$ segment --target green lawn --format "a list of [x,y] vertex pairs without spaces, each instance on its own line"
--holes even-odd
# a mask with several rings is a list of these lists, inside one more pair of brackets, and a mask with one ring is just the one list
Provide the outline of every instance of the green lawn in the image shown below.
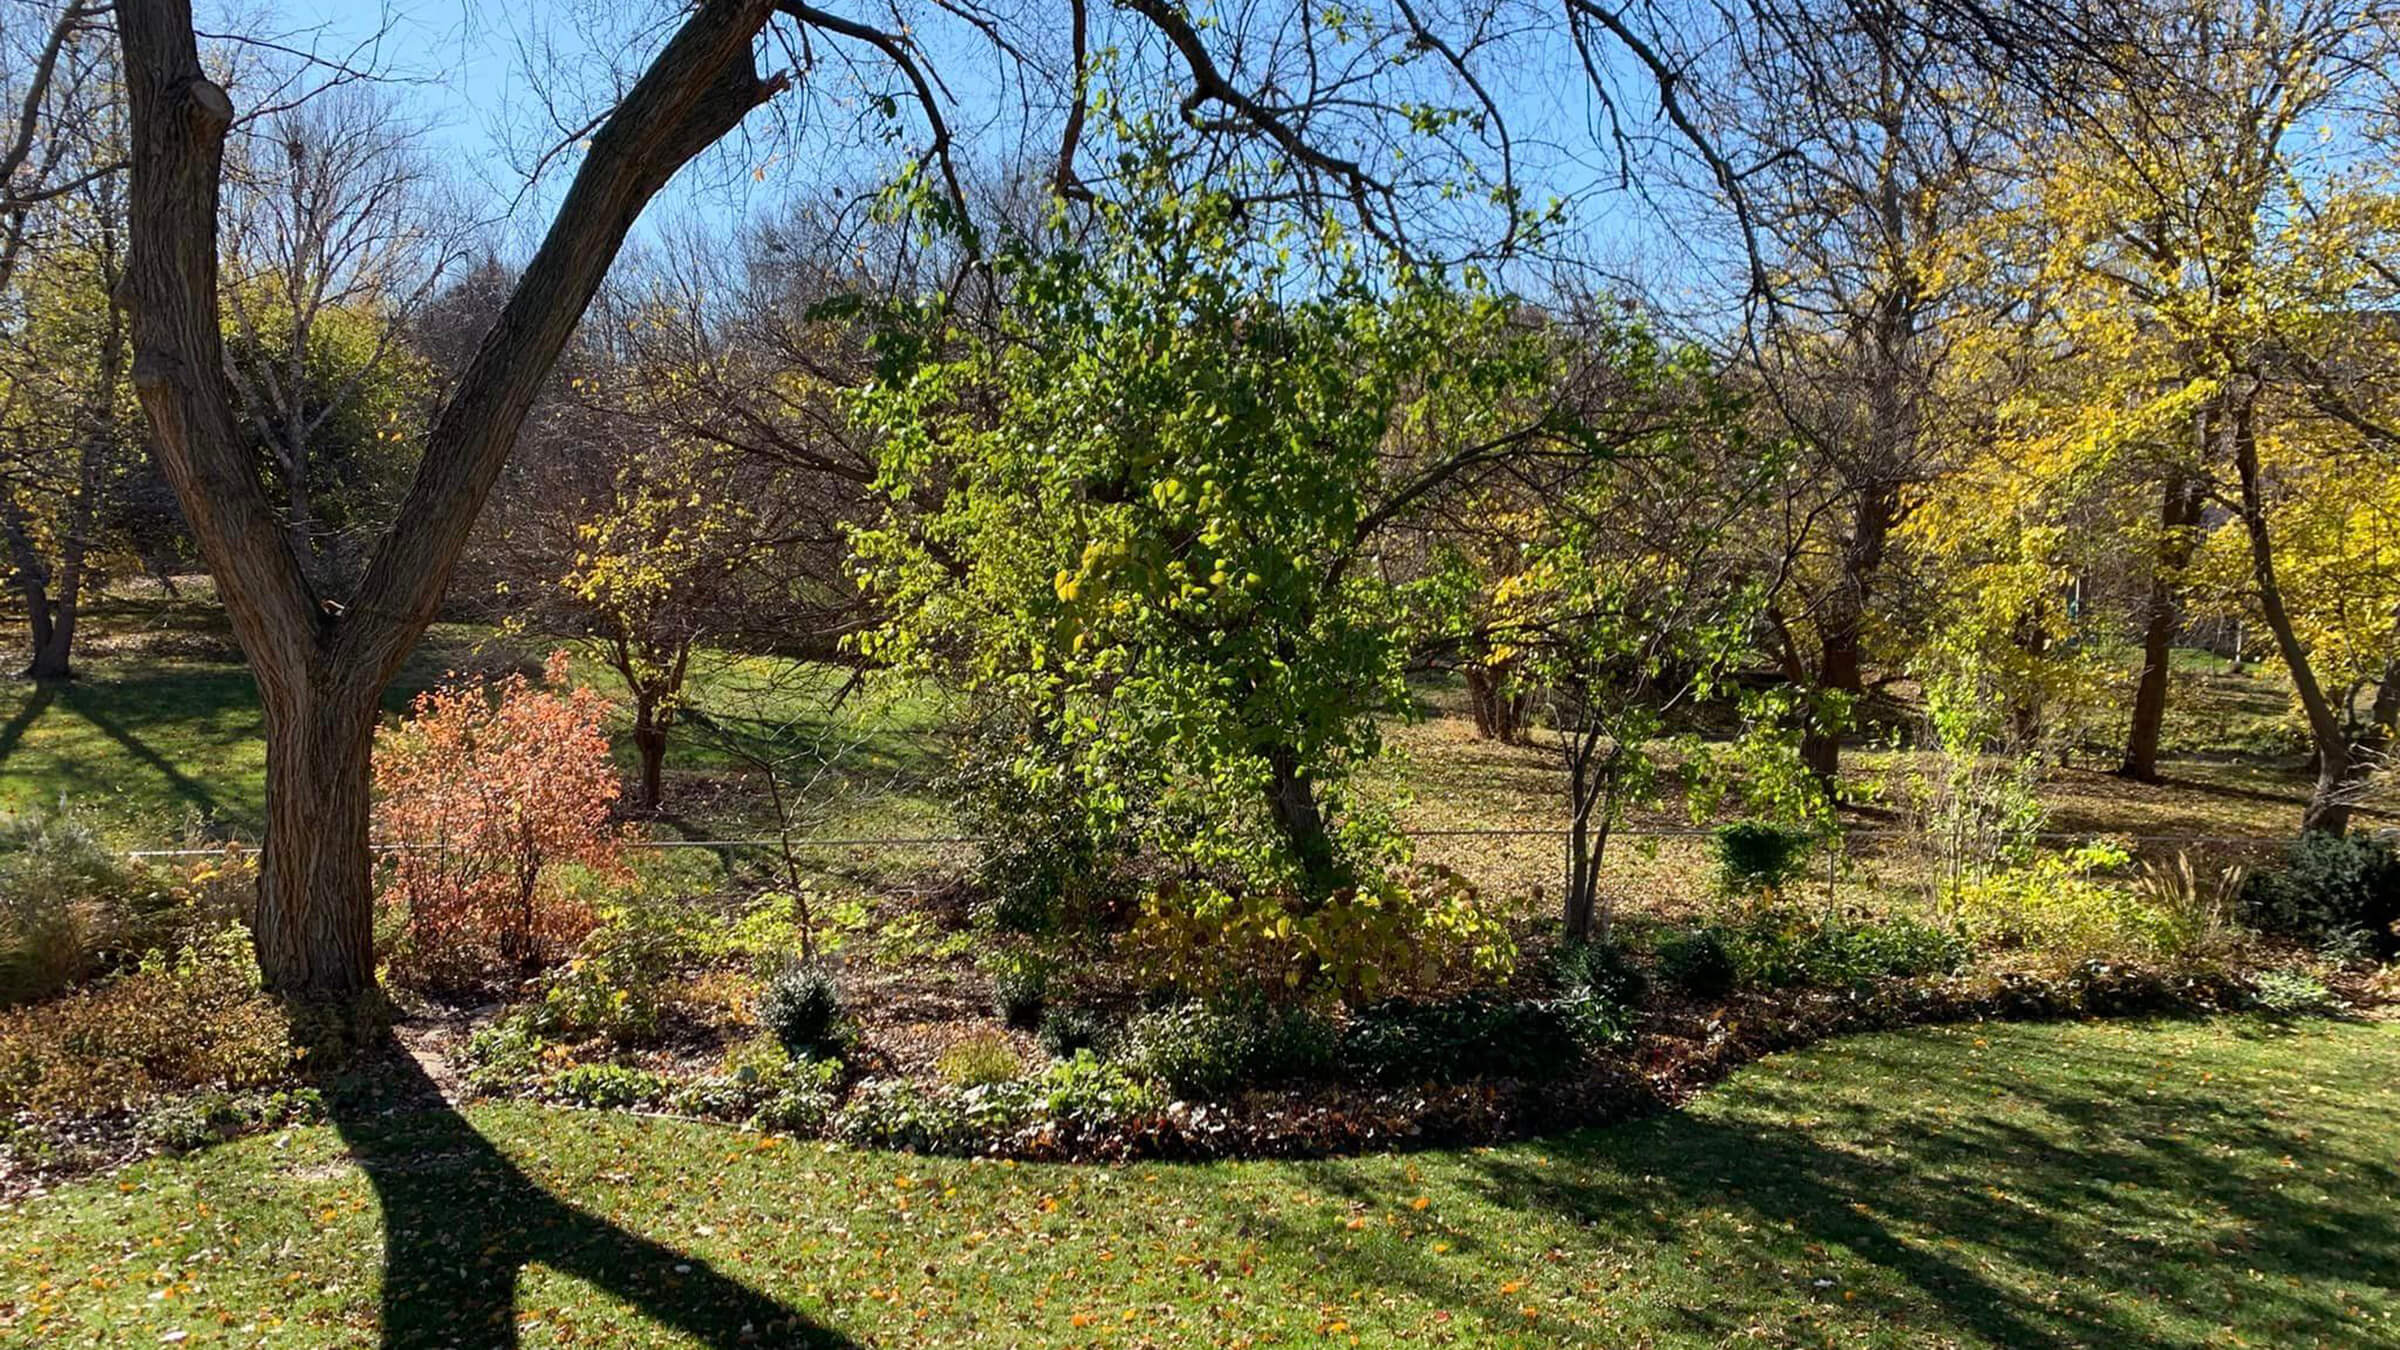
[[1073,1167],[950,1161],[777,1142],[713,1126],[516,1106],[353,1119],[135,1167],[0,1212],[0,1336],[49,1345],[257,1344],[372,1345],[381,1314],[393,1345],[522,1344],[661,1345],[761,1343],[1187,1346],[1264,1344],[2076,1346],[2396,1344],[2400,1335],[2400,1032],[2392,1026],[2228,1022],[1964,1027],[1848,1039],[1755,1065],[1681,1114],[1521,1146],[1323,1162]]
[[[87,614],[77,680],[53,687],[0,679],[0,811],[54,804],[63,797],[100,810],[139,842],[168,844],[186,819],[200,818],[237,837],[255,840],[263,822],[265,749],[258,695],[221,610],[197,592],[177,602],[146,596],[110,599]],[[764,746],[791,777],[806,778],[810,751],[842,758],[842,789],[819,824],[844,835],[933,833],[947,823],[931,816],[920,786],[940,767],[937,711],[928,699],[891,696],[878,684],[831,706],[848,673],[787,659],[702,652],[696,660],[688,694],[716,723],[714,736],[687,728],[672,737],[668,759],[670,778],[696,781],[750,770],[741,752]],[[455,670],[537,665],[548,644],[535,640],[502,640],[487,628],[444,623],[429,632],[383,700],[387,712],[402,713],[417,693]],[[702,792],[697,809],[681,810],[673,789],[663,831],[693,837],[757,833],[762,805]],[[573,663],[574,677],[616,698],[623,687],[613,671],[586,653]],[[626,714],[617,719],[618,758],[630,774],[636,763]]]

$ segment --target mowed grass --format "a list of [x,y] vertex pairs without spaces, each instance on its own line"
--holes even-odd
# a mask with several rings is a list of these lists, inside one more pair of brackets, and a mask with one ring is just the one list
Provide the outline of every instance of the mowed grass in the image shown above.
[[2227,1022],[1939,1028],[1842,1040],[1752,1066],[1681,1113],[1519,1146],[1333,1161],[1082,1167],[939,1160],[783,1142],[707,1125],[511,1105],[344,1121],[133,1167],[0,1211],[0,1335],[25,1345],[229,1345],[502,1344],[511,1325],[523,1345],[866,1344],[1145,1346],[1342,1345],[2368,1346],[2400,1343],[2400,1036],[2389,1025]]
[[[54,804],[63,798],[98,810],[144,842],[167,843],[189,821],[253,841],[263,824],[265,743],[257,690],[221,610],[197,587],[180,600],[144,595],[113,598],[86,614],[77,680],[56,686],[0,680],[0,812]],[[697,809],[664,822],[665,831],[692,837],[752,833],[764,808],[738,792],[722,803],[712,787],[756,772],[755,754],[780,764],[787,778],[810,781],[815,756],[840,759],[841,773],[814,780],[822,792],[838,779],[845,791],[829,794],[829,819],[844,833],[926,833],[921,786],[938,768],[940,747],[934,704],[875,684],[853,689],[847,672],[786,659],[701,653],[688,692],[714,726],[674,732],[669,752],[670,799],[699,797]],[[536,671],[552,641],[500,638],[489,628],[441,623],[429,632],[382,700],[387,715],[402,714],[419,692],[458,672]],[[571,674],[622,703],[622,683],[607,665],[578,652]],[[621,711],[610,727],[628,776],[638,763],[630,742],[630,714]]]
[[[77,660],[80,678],[60,685],[0,680],[0,811],[52,805],[65,798],[160,837],[192,821],[252,839],[263,823],[265,751],[263,717],[254,680],[242,660],[221,610],[202,595],[176,601],[148,598],[109,601],[87,615]],[[502,659],[476,630],[444,624],[429,634],[384,698],[393,713],[450,669]]]

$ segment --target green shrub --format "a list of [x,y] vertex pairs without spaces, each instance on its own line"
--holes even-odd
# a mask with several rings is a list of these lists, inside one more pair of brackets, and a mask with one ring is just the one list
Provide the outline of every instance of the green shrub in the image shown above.
[[1081,780],[1057,734],[1040,717],[988,693],[972,701],[954,747],[954,768],[941,785],[943,798],[956,803],[961,826],[982,840],[976,876],[981,894],[975,913],[982,924],[1002,932],[1041,937],[1066,925],[1091,923],[1104,907],[1101,898],[1122,848],[1095,832]]
[[0,1008],[47,997],[82,979],[128,968],[153,951],[175,951],[207,938],[247,914],[255,880],[255,858],[237,849],[152,864],[136,863],[110,842],[93,812],[61,803],[58,807],[0,815]]
[[1150,1082],[1085,1050],[1047,1069],[1034,1084],[1041,1111],[1051,1118],[1095,1131],[1157,1115],[1167,1105],[1164,1095]]
[[496,1094],[515,1092],[535,1083],[554,1044],[538,1030],[539,1007],[503,1017],[471,1034],[466,1050],[468,1084],[478,1092]]
[[1341,1067],[1355,1076],[1383,1082],[1456,1081],[1485,1077],[1548,1078],[1572,1068],[1590,1048],[1620,1040],[1631,1030],[1630,1014],[1620,1005],[1608,1003],[1585,989],[1556,1000],[1526,1000],[1479,993],[1433,1002],[1386,1001],[1356,1011],[1344,1027],[1340,1050]]
[[1628,1008],[1639,1007],[1647,998],[1650,978],[1629,952],[1615,944],[1571,943],[1560,947],[1554,961],[1554,977],[1562,993],[1587,992],[1606,1002]]
[[1956,973],[1972,958],[1972,944],[1957,927],[1897,915],[1870,922],[1838,925],[1819,930],[1822,955],[1817,961],[1822,983],[1853,983],[1876,976],[1915,978]]
[[2386,959],[2400,952],[2400,854],[2380,840],[2310,832],[2287,844],[2278,867],[2251,874],[2242,888],[2239,901],[2244,921],[2262,931],[2313,942],[2363,933],[2377,955]]
[[696,957],[696,944],[679,917],[661,905],[636,903],[614,905],[563,966],[545,974],[537,1025],[546,1035],[570,1040],[601,1036],[621,1045],[651,1044],[661,1034],[665,1011],[663,994],[677,969]]
[[844,1069],[839,1060],[794,1058],[770,1040],[739,1047],[728,1054],[724,1071],[677,1085],[667,1098],[668,1109],[681,1114],[741,1122],[750,1128],[789,1134],[814,1134],[824,1129],[835,1111],[837,1087]]
[[1039,1023],[1049,988],[1051,969],[1048,961],[1032,953],[1004,950],[993,953],[984,963],[992,981],[994,1009],[1010,1027],[1031,1028]]
[[784,1048],[796,1055],[835,1055],[841,1050],[845,1041],[841,1002],[831,974],[821,966],[795,963],[786,966],[768,981],[760,993],[757,1008],[759,1022]]
[[2181,954],[2202,937],[2189,916],[2160,907],[2138,882],[2119,878],[2132,859],[2122,848],[2099,843],[1958,882],[1946,894],[1949,907],[1976,942],[1997,948],[2025,950],[2067,962],[2092,959],[2121,960],[2136,956]]
[[1168,1104],[1159,1087],[1137,1073],[1084,1052],[1033,1077],[961,1087],[923,1084],[905,1080],[878,1080],[864,1084],[831,1120],[832,1133],[850,1143],[931,1153],[966,1154],[1000,1143],[1018,1132],[1048,1121],[1086,1132],[1100,1132],[1132,1125],[1157,1116]]
[[2286,970],[2259,971],[2250,978],[2250,1006],[2275,1018],[2326,1014],[2335,1011],[2341,1006],[2340,1001],[2326,985],[2304,972]]
[[142,1113],[135,1125],[135,1135],[146,1144],[174,1152],[191,1151],[264,1129],[291,1123],[312,1123],[324,1117],[323,1099],[315,1089],[302,1088],[282,1091],[243,1093],[208,1090],[185,1097],[170,1099]]
[[1021,1076],[1024,1067],[1021,1058],[1005,1036],[995,1032],[987,1032],[968,1037],[945,1048],[937,1062],[937,1069],[944,1080],[957,1087],[974,1087],[1009,1082]]
[[1348,1001],[1431,993],[1485,981],[1502,982],[1514,971],[1517,952],[1502,911],[1455,871],[1423,865],[1400,869],[1378,868],[1323,901],[1311,902],[1289,889],[1230,889],[1203,882],[1164,882],[1146,896],[1125,944],[1143,974],[1157,983],[1206,998],[1271,988],[1331,994]]
[[599,1109],[623,1109],[654,1104],[668,1097],[670,1083],[658,1073],[633,1067],[605,1064],[584,1064],[570,1067],[551,1076],[544,1087],[548,1096],[567,1104]]
[[1279,1008],[1256,1000],[1217,1004],[1183,1002],[1142,1014],[1126,1027],[1117,1056],[1129,1068],[1161,1083],[1182,1097],[1215,1097],[1241,1087],[1284,1081],[1320,1073],[1334,1061],[1335,1030],[1322,1016],[1304,1008]]
[[1105,1056],[1109,1051],[1115,1029],[1107,1019],[1093,1010],[1079,1008],[1051,1007],[1042,1017],[1038,1033],[1042,1045],[1046,1052],[1058,1059],[1067,1060],[1086,1050]]
[[1737,822],[1720,827],[1714,835],[1712,851],[1720,890],[1730,895],[1778,891],[1801,873],[1814,838],[1807,829],[1754,820]]
[[1724,931],[1724,943],[1732,960],[1736,982],[1772,988],[1858,986],[1883,977],[1917,977],[1954,973],[1971,955],[1971,944],[1958,929],[1898,915],[1869,921],[1822,920],[1788,913],[1767,915]]
[[831,1121],[832,1132],[843,1141],[863,1146],[908,1149],[928,1153],[958,1153],[971,1151],[978,1135],[961,1094],[900,1079],[884,1079],[863,1083]]
[[1734,990],[1739,973],[1722,931],[1711,925],[1674,934],[1661,944],[1658,951],[1658,964],[1661,976],[1693,997],[1705,999],[1723,998]]
[[1640,1024],[1639,1007],[1608,997],[1590,988],[1566,992],[1550,1002],[1550,1007],[1569,1036],[1586,1051],[1594,1051],[1623,1044],[1632,1039]]

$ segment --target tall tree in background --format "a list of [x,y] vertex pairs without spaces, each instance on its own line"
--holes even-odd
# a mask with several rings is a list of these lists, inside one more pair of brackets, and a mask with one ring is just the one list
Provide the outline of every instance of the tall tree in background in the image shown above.
[[[1767,610],[1770,648],[1789,680],[1811,697],[1804,757],[1829,790],[1839,773],[1842,732],[1866,686],[1879,598],[1912,490],[1936,474],[1949,446],[1932,393],[1950,351],[1950,325],[1966,300],[1954,283],[1948,255],[1962,226],[1987,208],[1994,143],[1992,81],[1898,5],[1864,4],[1782,15],[1731,35],[1718,59],[1719,80],[1688,97],[1711,142],[1745,165],[1733,205],[1765,299],[1746,344],[1765,392],[1758,405],[1804,452],[1791,497],[1762,519],[1775,554],[1765,565],[1777,579]],[[1711,181],[1721,197],[1738,187]]]
[[222,295],[235,335],[226,366],[243,420],[264,457],[296,554],[321,590],[333,591],[357,577],[362,541],[372,538],[404,478],[425,400],[408,387],[425,383],[406,341],[417,314],[460,262],[462,237],[432,162],[416,143],[417,132],[377,85],[345,83],[240,126],[229,143]]
[[0,535],[5,537],[12,588],[22,601],[29,655],[23,674],[40,681],[70,678],[79,613],[107,528],[114,523],[134,440],[127,391],[128,335],[114,292],[124,268],[125,142],[121,91],[105,29],[106,7],[70,1],[18,11],[41,22],[0,29],[0,96],[15,114],[0,152],[0,449],[8,482],[0,485]]
[[[2286,581],[2303,564],[2293,553],[2323,531],[2284,531],[2282,504],[2297,481],[2339,482],[2327,469],[2344,456],[2371,453],[2391,465],[2392,443],[2350,379],[2337,378],[2387,326],[2376,313],[2392,292],[2379,267],[2397,223],[2390,166],[2357,163],[2342,127],[2354,127],[2356,85],[2389,41],[2373,8],[2343,0],[2290,6],[2215,5],[2156,24],[2148,44],[2163,78],[2130,81],[2096,69],[2085,105],[2035,148],[2037,208],[2054,232],[2050,270],[2065,292],[2059,324],[2083,359],[2085,442],[2106,445],[2168,444],[2157,458],[2160,508],[2152,592],[2177,586],[2188,549],[2194,477],[2240,538],[2249,597],[2281,656],[2311,748],[2316,777],[2304,827],[2341,834],[2379,752],[2351,723],[2327,678],[2330,650],[2312,642]],[[2155,605],[2147,618],[2136,717],[2162,717],[2171,616]],[[2125,767],[2137,776],[2155,752],[2157,725],[2136,720]]]
[[129,346],[125,317],[112,292],[124,269],[123,179],[119,175],[97,179],[55,203],[57,217],[37,256],[18,268],[6,299],[20,310],[0,347],[0,466],[10,479],[0,490],[0,532],[25,617],[30,656],[23,674],[38,681],[72,678],[74,642],[81,608],[141,448],[127,374]]

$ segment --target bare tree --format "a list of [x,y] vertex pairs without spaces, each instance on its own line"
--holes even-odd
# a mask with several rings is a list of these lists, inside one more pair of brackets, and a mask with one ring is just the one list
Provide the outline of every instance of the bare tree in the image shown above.
[[1940,471],[1948,443],[1932,391],[1948,357],[1953,322],[1982,298],[1962,291],[1941,255],[1960,228],[1989,207],[2002,129],[1995,116],[1999,86],[1977,65],[1987,46],[1934,24],[1921,9],[1876,0],[1843,0],[1829,4],[1751,4],[1710,29],[1713,47],[1686,38],[1678,69],[1694,78],[1673,95],[1682,125],[1704,152],[1703,172],[1684,191],[1720,229],[1733,287],[1712,292],[1724,306],[1747,305],[1748,323],[1732,337],[1732,359],[1749,372],[1766,433],[1790,439],[1804,452],[1782,498],[1760,516],[1760,573],[1774,581],[1765,614],[1766,647],[1792,685],[1810,694],[1812,712],[1801,752],[1829,792],[1838,777],[1844,724],[1867,689],[1871,631],[1912,491]]
[[[433,162],[417,145],[420,132],[379,85],[340,85],[298,104],[239,126],[229,144],[223,297],[241,342],[225,364],[243,416],[270,464],[295,553],[322,587],[356,572],[333,534],[337,522],[364,536],[370,532],[318,502],[319,489],[372,472],[372,466],[326,462],[365,459],[382,443],[383,427],[366,443],[338,444],[338,430],[375,382],[404,378],[405,340],[417,313],[462,260],[465,233]],[[354,329],[335,342],[327,329],[338,322]]]

